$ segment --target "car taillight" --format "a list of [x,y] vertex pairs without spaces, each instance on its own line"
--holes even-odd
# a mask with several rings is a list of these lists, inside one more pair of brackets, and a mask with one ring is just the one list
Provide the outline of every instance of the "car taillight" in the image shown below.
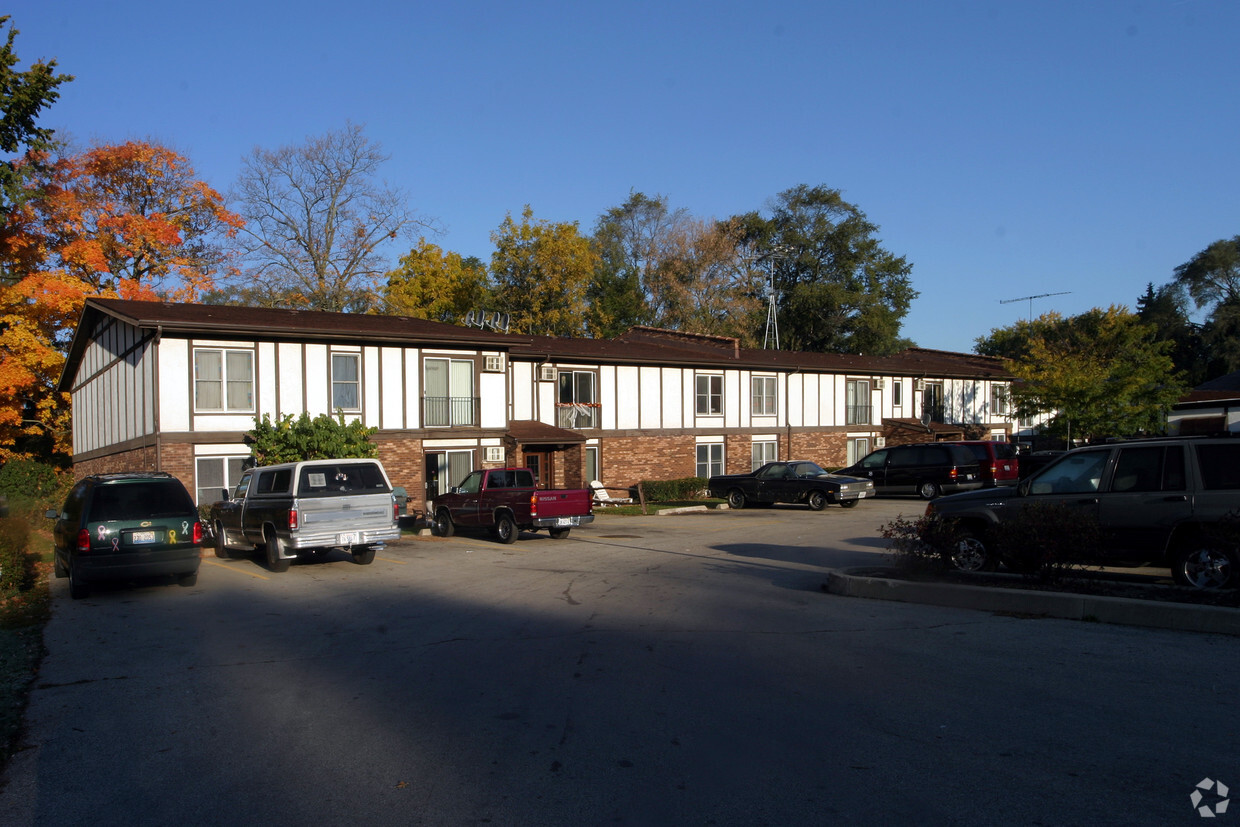
[[192,541],[194,545],[201,545],[203,540],[203,528],[201,522],[195,522],[192,532]]
[[399,503],[393,500],[393,522],[399,522],[400,514],[400,507]]
[[953,466],[949,472],[949,476],[952,481],[956,480],[958,472],[957,468]]
[[999,464],[992,462],[990,466],[990,473],[993,477],[998,471],[998,465]]
[[288,513],[288,526],[289,530],[296,530],[299,526],[299,516],[296,509],[290,509]]
[[538,501],[537,496],[537,492],[532,492],[530,499],[530,514],[531,518],[537,517],[537,507]]
[[76,550],[80,553],[90,552],[91,536],[89,531],[85,529],[81,529],[77,535]]

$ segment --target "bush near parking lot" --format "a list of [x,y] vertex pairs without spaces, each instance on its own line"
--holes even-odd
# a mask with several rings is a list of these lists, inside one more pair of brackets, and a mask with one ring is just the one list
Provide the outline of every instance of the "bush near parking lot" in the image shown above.
[[956,520],[945,519],[935,514],[911,520],[902,516],[880,527],[880,535],[888,541],[888,547],[892,553],[895,566],[902,573],[909,576],[925,576],[942,572],[952,567],[950,550],[956,547],[964,536],[963,531]]
[[33,565],[28,559],[29,530],[27,525],[22,519],[11,518],[0,518],[0,600],[4,600],[28,587],[33,578]]
[[45,510],[59,507],[72,484],[72,476],[47,464],[31,460],[11,460],[0,469],[0,494],[7,496],[10,516],[27,518],[31,522],[42,520]]
[[1010,567],[1044,583],[1057,583],[1084,570],[1086,562],[1102,545],[1102,532],[1096,516],[1063,504],[1041,503],[1027,506],[991,530],[990,540]]
[[665,502],[683,500],[694,500],[701,499],[707,485],[707,479],[700,477],[691,477],[672,480],[645,480],[640,483],[647,502]]

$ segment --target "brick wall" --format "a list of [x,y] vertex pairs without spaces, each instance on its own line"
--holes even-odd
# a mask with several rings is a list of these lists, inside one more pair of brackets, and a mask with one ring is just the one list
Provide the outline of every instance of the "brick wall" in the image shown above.
[[623,488],[635,485],[642,480],[652,479],[663,480],[696,476],[696,457],[695,440],[692,435],[651,435],[608,438],[601,440],[600,447],[601,481],[609,488]]
[[195,489],[195,472],[192,444],[165,443],[157,453],[155,445],[151,445],[73,463],[74,480],[78,480],[93,474],[162,471],[169,473],[178,478],[192,494]]

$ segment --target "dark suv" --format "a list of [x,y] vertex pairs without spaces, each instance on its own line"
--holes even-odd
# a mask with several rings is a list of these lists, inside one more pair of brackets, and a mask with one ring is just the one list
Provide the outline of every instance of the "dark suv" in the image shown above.
[[53,535],[55,576],[69,578],[71,598],[78,599],[88,596],[91,582],[173,574],[182,586],[195,585],[200,561],[200,547],[203,537],[198,511],[183,484],[170,474],[159,472],[92,475],[76,483],[60,511],[47,511],[47,517],[56,520]]
[[1067,507],[1096,518],[1103,533],[1100,548],[1080,548],[1079,562],[1108,565],[1166,565],[1178,583],[1207,589],[1236,583],[1237,543],[1240,538],[1240,438],[1194,437],[1138,440],[1071,450],[1013,488],[992,489],[943,498],[929,505],[926,512],[958,519],[968,534],[953,556],[958,567],[975,570],[992,569],[1005,560],[1002,548],[996,548],[991,529],[1025,509],[1040,504]]
[[1019,471],[1020,467],[1016,447],[1009,442],[994,440],[967,440],[949,443],[963,446],[972,452],[978,461],[981,481],[984,487],[1013,486],[1018,483],[1020,476]]
[[876,493],[915,493],[925,499],[933,499],[941,494],[973,490],[982,486],[978,461],[968,449],[956,444],[944,443],[918,443],[888,447],[873,451],[853,466],[839,470],[837,474],[873,480]]

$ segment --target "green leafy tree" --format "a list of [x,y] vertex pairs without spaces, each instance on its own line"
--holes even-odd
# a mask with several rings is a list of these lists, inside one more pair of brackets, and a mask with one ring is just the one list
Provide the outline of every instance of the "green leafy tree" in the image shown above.
[[496,249],[492,257],[491,269],[496,309],[510,313],[512,332],[557,336],[573,336],[591,333],[586,320],[587,296],[597,257],[589,239],[579,234],[577,223],[554,223],[534,219],[532,209],[527,205],[518,224],[509,214],[492,237]]
[[30,175],[39,173],[44,157],[53,146],[53,130],[36,125],[42,111],[59,98],[59,85],[73,80],[73,76],[55,73],[56,61],[37,61],[24,71],[16,70],[19,60],[14,51],[15,38],[20,31],[9,24],[10,16],[0,16],[0,28],[9,25],[5,43],[0,52],[0,151],[11,156],[23,150],[28,157],[25,164],[8,159],[0,160],[0,193],[5,213],[14,204],[33,193],[26,181]]
[[384,292],[384,303],[387,312],[397,315],[447,322],[459,321],[472,309],[485,309],[490,303],[490,286],[485,265],[475,257],[463,258],[459,253],[446,252],[422,238],[411,251],[400,259],[400,266],[387,274],[387,285]]
[[1202,343],[1210,358],[1206,379],[1240,370],[1240,235],[1212,243],[1186,263],[1176,268],[1172,285],[1184,291],[1192,300],[1196,309],[1206,311],[1206,319],[1201,330]]
[[314,418],[303,412],[296,420],[290,413],[274,423],[266,413],[246,435],[245,439],[258,465],[268,465],[308,460],[343,458],[372,458],[377,456],[377,447],[369,440],[378,428],[368,427],[357,420],[345,424],[343,413],[338,413],[336,418],[323,413]]
[[670,210],[666,196],[650,197],[632,190],[628,199],[621,205],[610,209],[598,219],[593,236],[598,261],[589,293],[592,325],[604,336],[615,336],[636,325],[657,324],[653,307],[655,274],[675,253],[674,236],[689,218],[686,210]]
[[1177,371],[1183,375],[1185,383],[1190,387],[1194,387],[1209,378],[1212,359],[1205,346],[1199,326],[1192,322],[1189,315],[1183,290],[1174,283],[1155,289],[1152,283],[1147,285],[1146,291],[1137,301],[1137,315],[1142,323],[1153,326],[1156,341],[1170,342],[1170,355]]
[[777,293],[781,345],[784,349],[878,355],[889,354],[909,344],[899,336],[902,321],[918,293],[911,285],[911,264],[883,248],[876,234],[878,230],[859,208],[845,201],[837,189],[800,185],[779,194],[774,200],[772,216],[768,219],[754,213],[736,217],[743,240],[757,256],[779,249],[788,253],[768,259]]
[[1021,417],[1049,415],[1048,432],[1073,440],[1162,432],[1166,414],[1185,389],[1169,355],[1171,343],[1157,340],[1155,329],[1124,308],[1114,306],[1104,310],[1097,308],[1071,318],[1052,313],[1007,328],[993,330],[989,336],[977,340],[976,352],[1004,358],[1007,369],[1017,378],[1011,389],[1014,412]]

